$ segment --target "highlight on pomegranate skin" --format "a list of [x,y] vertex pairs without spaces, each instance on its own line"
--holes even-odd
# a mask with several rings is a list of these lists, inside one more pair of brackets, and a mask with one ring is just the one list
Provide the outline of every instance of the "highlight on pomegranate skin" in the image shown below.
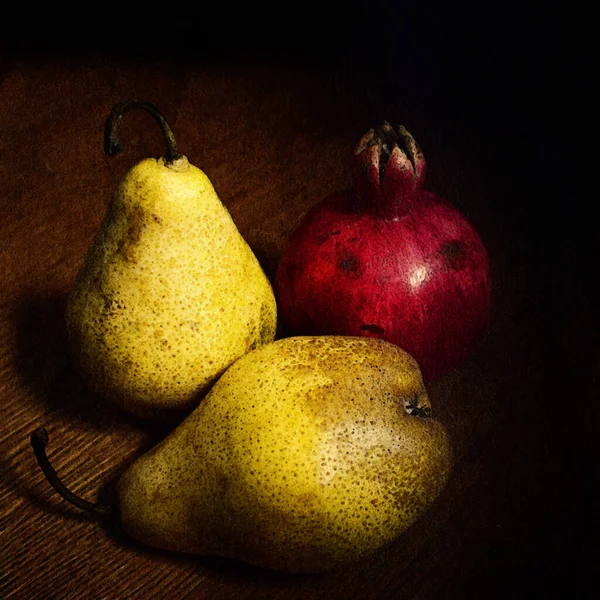
[[424,189],[426,163],[422,153],[411,135],[401,126],[395,131],[387,122],[382,127],[369,131],[360,141],[352,158],[353,188],[324,199],[310,211],[291,238],[278,267],[275,283],[280,319],[290,333],[296,335],[361,335],[385,339],[408,351],[419,363],[425,382],[440,377],[462,363],[473,350],[488,326],[491,309],[491,278],[488,254],[477,232],[468,220],[448,201]]

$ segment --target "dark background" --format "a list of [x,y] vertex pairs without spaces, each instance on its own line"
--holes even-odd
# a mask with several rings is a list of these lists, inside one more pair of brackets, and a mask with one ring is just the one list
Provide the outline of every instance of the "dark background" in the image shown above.
[[[598,246],[582,189],[592,174],[584,170],[583,149],[589,144],[575,141],[590,130],[585,105],[589,61],[581,16],[574,4],[555,8],[510,0],[500,3],[406,3],[386,1],[357,3],[283,4],[277,9],[260,9],[252,4],[243,11],[231,4],[222,8],[161,6],[134,17],[123,18],[114,7],[70,21],[56,15],[38,25],[19,26],[5,19],[0,27],[0,69],[15,59],[44,62],[71,56],[133,61],[165,57],[186,63],[263,61],[282,65],[302,63],[328,73],[347,94],[358,96],[369,104],[375,119],[383,119],[399,97],[444,125],[448,133],[473,150],[489,178],[505,188],[501,209],[522,245],[520,256],[528,260],[529,318],[537,323],[549,401],[536,413],[547,433],[548,456],[536,507],[540,525],[513,545],[509,570],[493,580],[496,591],[516,596],[515,585],[533,591],[533,598],[584,598],[584,580],[598,571],[592,495],[597,481],[597,436],[598,326],[592,292],[597,266]],[[563,325],[567,319],[572,329],[565,342]],[[510,189],[520,190],[513,201]]]
[[585,108],[592,70],[585,14],[577,5],[540,7],[537,2],[510,0],[499,3],[453,2],[396,2],[389,0],[357,2],[305,2],[266,8],[256,4],[214,3],[179,4],[129,15],[118,7],[88,12],[83,18],[72,12],[32,19],[5,19],[0,27],[0,46],[5,62],[15,57],[43,61],[72,56],[120,60],[173,59],[182,64],[261,61],[283,65],[306,64],[335,75],[350,93],[369,98],[375,115],[385,119],[387,107],[399,96],[413,98],[421,110],[447,121],[447,125],[477,145],[487,166],[531,190],[530,204],[520,208],[518,217],[551,236],[572,236],[581,208],[575,194],[585,177],[580,165],[581,155],[574,140],[584,123],[589,129]]

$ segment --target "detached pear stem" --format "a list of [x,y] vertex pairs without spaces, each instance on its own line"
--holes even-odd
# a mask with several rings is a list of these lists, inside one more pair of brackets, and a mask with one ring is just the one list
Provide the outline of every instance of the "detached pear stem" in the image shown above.
[[104,146],[105,153],[109,156],[113,156],[121,152],[120,131],[120,127],[121,121],[124,115],[131,110],[137,108],[142,109],[151,115],[160,126],[166,145],[166,152],[164,158],[166,165],[172,164],[176,160],[184,156],[177,151],[177,145],[174,135],[163,114],[155,105],[149,102],[134,100],[130,100],[114,106],[106,121],[105,127]]
[[99,503],[95,503],[84,500],[69,490],[62,482],[54,469],[50,463],[46,453],[46,446],[48,442],[48,433],[44,428],[40,427],[30,434],[30,442],[39,465],[46,478],[61,497],[81,510],[90,513],[95,516],[108,516],[114,512],[114,508],[110,505]]

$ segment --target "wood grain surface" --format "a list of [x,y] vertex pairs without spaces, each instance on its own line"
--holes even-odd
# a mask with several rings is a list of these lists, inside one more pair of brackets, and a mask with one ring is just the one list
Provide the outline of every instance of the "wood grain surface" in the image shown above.
[[[584,598],[586,577],[598,571],[589,492],[596,478],[596,402],[600,358],[595,307],[584,286],[585,258],[563,203],[557,212],[539,211],[549,186],[538,179],[551,175],[541,167],[533,174],[525,149],[499,122],[462,124],[445,104],[419,103],[419,91],[363,84],[358,69],[279,59],[174,60],[172,55],[148,57],[52,54],[49,58],[19,50],[0,56],[0,599],[193,599],[374,598],[429,599],[517,597]],[[127,540],[115,525],[92,521],[59,499],[38,470],[27,436],[40,424],[50,431],[49,453],[58,472],[73,490],[89,499],[109,492],[121,470],[168,432],[173,423],[136,422],[89,392],[74,372],[68,354],[63,315],[66,296],[116,185],[137,159],[162,153],[160,133],[148,115],[131,113],[123,123],[123,152],[111,160],[102,153],[103,124],[112,104],[134,97],[151,100],[163,110],[189,160],[205,171],[271,279],[288,238],[308,209],[324,196],[349,184],[348,156],[361,135],[383,118],[404,123],[418,140],[428,160],[428,186],[463,210],[479,230],[491,256],[494,280],[494,314],[489,334],[464,366],[429,386],[435,413],[451,433],[457,461],[448,486],[428,513],[391,546],[353,566],[319,576],[297,576],[275,573],[211,557],[192,557],[149,549]],[[525,169],[516,175],[503,151],[511,146]]]

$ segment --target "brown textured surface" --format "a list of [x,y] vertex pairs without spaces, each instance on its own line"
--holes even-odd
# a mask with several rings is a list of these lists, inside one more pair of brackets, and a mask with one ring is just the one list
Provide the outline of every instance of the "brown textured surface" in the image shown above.
[[387,118],[405,123],[421,144],[429,163],[429,186],[458,205],[472,219],[488,247],[493,263],[495,308],[490,334],[463,368],[429,387],[434,409],[452,435],[457,463],[447,487],[429,513],[388,549],[354,566],[321,576],[286,576],[220,560],[156,552],[129,542],[116,528],[89,521],[57,498],[39,472],[27,438],[36,425],[48,426],[52,462],[72,489],[90,499],[110,484],[131,460],[164,434],[166,425],[149,427],[130,419],[88,392],[73,372],[67,353],[63,314],[66,295],[117,182],[138,158],[160,154],[163,146],[156,125],[145,115],[132,113],[123,123],[124,153],[110,160],[102,154],[103,123],[112,104],[134,96],[155,102],[168,117],[183,152],[208,175],[270,278],[290,234],[310,205],[348,181],[346,156],[375,119],[369,105],[336,88],[332,79],[306,69],[238,63],[178,67],[167,60],[141,62],[58,59],[39,61],[0,57],[0,595],[3,599],[300,598],[458,598],[514,596],[531,585],[545,598],[562,583],[579,598],[576,587],[589,570],[580,521],[585,514],[582,460],[595,423],[585,406],[595,395],[599,361],[591,302],[562,286],[569,278],[553,271],[552,252],[565,254],[570,240],[553,240],[546,263],[540,264],[542,235],[531,238],[511,220],[524,201],[518,187],[481,169],[460,139],[436,121],[397,103]]

